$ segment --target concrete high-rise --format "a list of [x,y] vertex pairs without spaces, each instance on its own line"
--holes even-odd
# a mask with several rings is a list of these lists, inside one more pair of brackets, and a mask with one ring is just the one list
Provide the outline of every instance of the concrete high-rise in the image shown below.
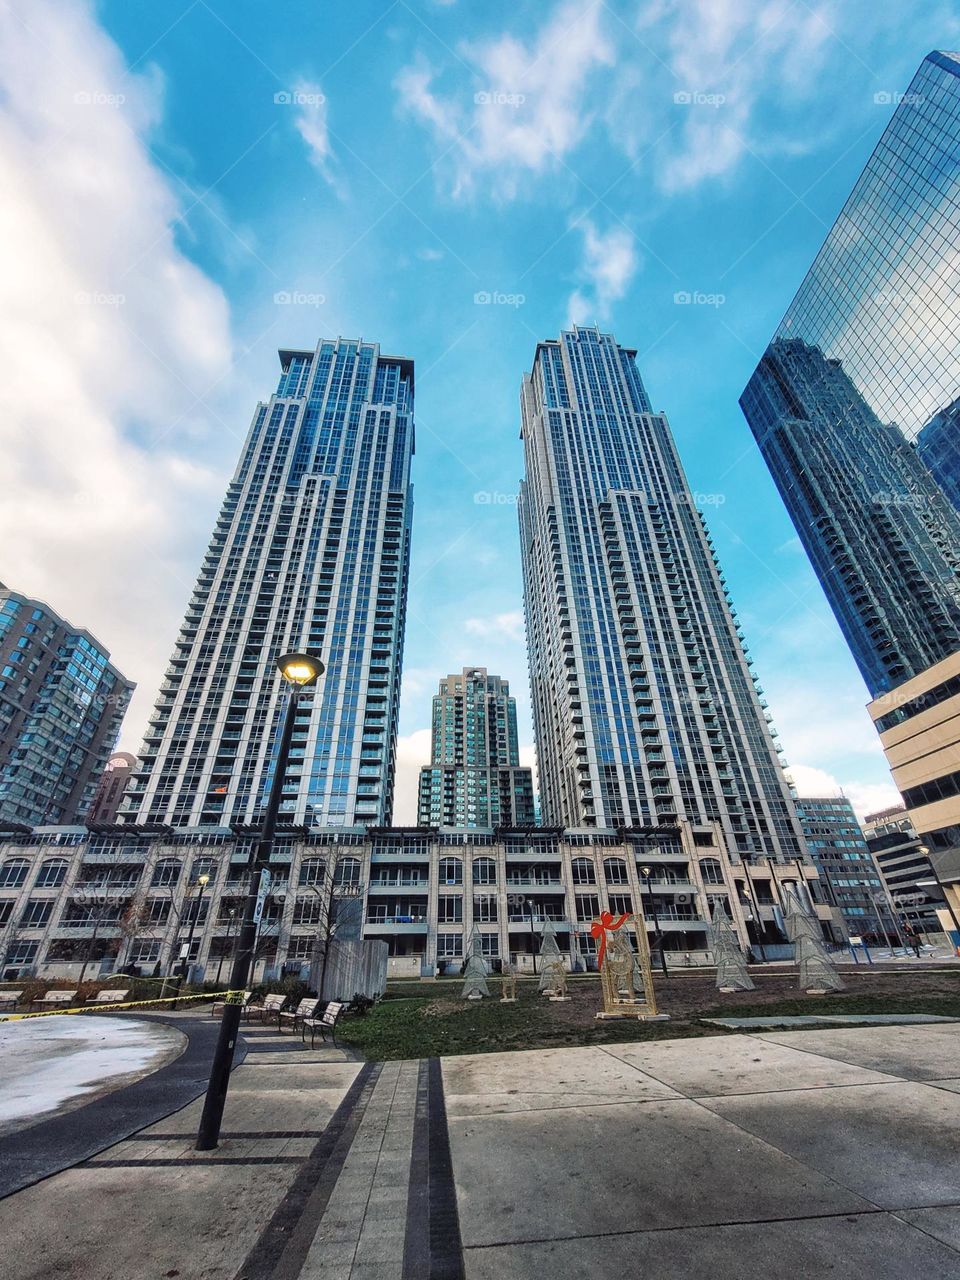
[[123,808],[125,820],[181,826],[247,824],[259,822],[272,772],[284,694],[274,661],[283,651],[306,648],[318,652],[327,669],[313,697],[300,700],[281,811],[282,821],[321,826],[386,825],[391,819],[412,513],[411,459],[414,448],[414,366],[410,359],[382,355],[377,344],[341,339],[320,341],[315,350],[280,350],[281,373],[276,393],[258,406],[199,574],[140,755],[141,767]]
[[100,779],[85,821],[89,826],[112,825],[116,820],[124,794],[138,763],[136,757],[126,752],[117,752],[109,758]]
[[848,933],[857,936],[876,932],[881,939],[891,927],[896,931],[896,921],[877,868],[850,801],[840,796],[825,797],[800,797],[797,803],[803,829],[810,855],[816,864],[828,898],[840,911]]
[[489,827],[518,826],[534,823],[532,770],[520,766],[515,699],[510,695],[508,682],[482,668],[470,667],[441,680],[438,694],[433,697],[431,764],[420,769],[418,823],[423,826]]
[[531,373],[523,381],[521,404],[526,476],[520,494],[521,552],[540,791],[544,824],[572,827],[637,828],[678,821],[719,823],[733,859],[806,857],[799,823],[771,730],[703,517],[693,501],[667,420],[653,411],[635,362],[635,353],[593,328],[579,328],[538,345]]
[[45,602],[29,598],[0,584],[0,822],[27,826],[78,823],[86,816],[135,686],[111,664],[109,652],[92,634],[60,618]]

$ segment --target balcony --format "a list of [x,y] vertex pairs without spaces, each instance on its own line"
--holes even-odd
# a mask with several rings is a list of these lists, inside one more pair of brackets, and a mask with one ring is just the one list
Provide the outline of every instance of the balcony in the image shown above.
[[369,916],[365,922],[364,931],[365,935],[369,930],[386,930],[399,933],[425,933],[429,930],[426,916],[416,916],[408,915],[382,915]]
[[408,878],[400,877],[392,878],[375,878],[370,880],[368,889],[371,893],[413,889],[427,893],[429,885],[429,878],[425,877]]

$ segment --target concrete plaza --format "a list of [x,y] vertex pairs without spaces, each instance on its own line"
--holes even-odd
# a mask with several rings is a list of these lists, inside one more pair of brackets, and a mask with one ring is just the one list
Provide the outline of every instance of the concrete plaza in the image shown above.
[[27,1280],[53,1275],[94,1280],[137,1280],[175,1275],[181,1280],[423,1280],[427,1277],[510,1280],[548,1275],[554,1280],[652,1275],[693,1280],[762,1275],[898,1280],[916,1276],[960,1276],[960,1022],[731,1035],[366,1065],[332,1046],[311,1051],[265,1027],[247,1030],[248,1056],[234,1073],[220,1149],[209,1154],[192,1151],[199,1099],[71,1168],[0,1201],[0,1272]]

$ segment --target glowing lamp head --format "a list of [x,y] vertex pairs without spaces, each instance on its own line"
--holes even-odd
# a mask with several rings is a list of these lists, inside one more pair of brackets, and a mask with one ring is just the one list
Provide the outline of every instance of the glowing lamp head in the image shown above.
[[208,874],[201,874],[198,878],[198,882],[202,887],[206,887],[209,882],[210,878]]
[[305,687],[315,683],[324,670],[324,665],[317,657],[309,653],[297,652],[292,652],[282,655],[277,661],[277,665],[283,677],[288,683],[300,687]]

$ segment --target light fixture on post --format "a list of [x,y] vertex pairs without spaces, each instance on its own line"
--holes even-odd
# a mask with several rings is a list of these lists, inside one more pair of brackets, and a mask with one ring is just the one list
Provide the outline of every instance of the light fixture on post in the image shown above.
[[665,954],[663,934],[660,928],[655,899],[650,882],[653,869],[649,864],[640,868],[641,874],[646,885],[650,898],[651,911],[655,932],[658,942],[658,948],[660,960],[660,964],[664,977],[669,976],[668,968]]
[[231,992],[224,1004],[221,1024],[196,1143],[196,1150],[211,1150],[217,1147],[242,1009],[241,1000],[249,981],[257,930],[257,908],[263,875],[272,850],[292,738],[298,701],[304,690],[317,682],[325,667],[314,653],[293,651],[279,656],[276,665],[289,689],[270,792],[255,856],[254,866],[237,940],[237,945],[230,982]]
[[190,955],[196,926],[202,907],[203,896],[210,879],[209,875],[205,873],[197,877],[198,892],[192,908],[187,943],[178,970],[179,977],[182,983],[188,977],[190,962]]

